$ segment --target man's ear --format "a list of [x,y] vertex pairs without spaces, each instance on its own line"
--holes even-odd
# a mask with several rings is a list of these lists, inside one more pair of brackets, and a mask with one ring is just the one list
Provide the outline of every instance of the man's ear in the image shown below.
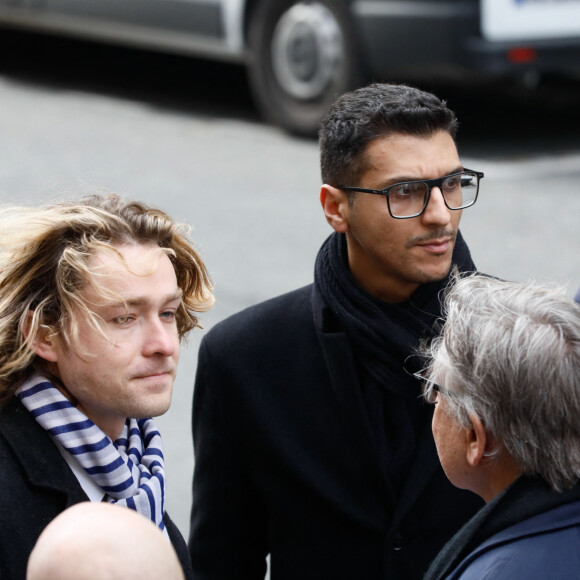
[[50,362],[57,362],[58,358],[57,352],[55,348],[55,339],[54,335],[49,327],[41,325],[39,327],[35,337],[30,340],[30,330],[32,323],[34,314],[33,310],[28,312],[27,321],[24,330],[24,334],[28,342],[29,348],[38,356]]
[[466,430],[467,444],[467,461],[471,467],[477,467],[480,463],[484,455],[488,441],[488,437],[482,421],[477,415],[470,413],[469,416],[472,424],[471,428]]
[[320,201],[327,221],[333,229],[339,233],[346,233],[349,228],[348,220],[349,204],[348,198],[344,191],[329,185],[325,184],[321,186],[320,197]]

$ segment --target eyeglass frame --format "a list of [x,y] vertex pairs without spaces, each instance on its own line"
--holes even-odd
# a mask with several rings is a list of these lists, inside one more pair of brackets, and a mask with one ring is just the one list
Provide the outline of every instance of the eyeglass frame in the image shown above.
[[438,395],[441,396],[441,395],[447,398],[453,398],[457,400],[457,395],[448,389],[440,385],[434,381],[424,376],[425,368],[423,370],[411,373],[413,377],[421,381],[424,385],[423,391],[422,395],[428,403],[433,404],[437,401],[433,400],[429,400],[428,395],[425,391],[429,390],[429,394],[434,392]]
[[[383,189],[372,189],[340,185],[336,188],[346,191],[353,191],[378,195],[382,195],[386,198],[388,211],[391,217],[395,219],[408,219],[421,216],[427,208],[433,187],[438,187],[441,191],[444,203],[449,210],[454,211],[465,209],[475,204],[478,197],[480,180],[484,178],[484,173],[479,171],[472,170],[465,168],[461,171],[457,172],[433,179],[403,181],[395,183]],[[427,187],[427,192],[425,195],[424,204],[420,212],[409,216],[397,216],[392,213],[389,200],[389,191],[394,187],[414,183],[424,183]],[[456,208],[451,208],[448,204],[442,189],[443,181],[451,177],[464,174],[469,173],[474,175],[478,178],[477,185],[477,189],[474,200],[469,204]]]
[[425,377],[422,373],[424,371],[419,371],[414,373],[413,371],[412,376],[419,380],[423,383],[427,385],[427,388],[438,393],[446,393],[446,390],[436,382]]

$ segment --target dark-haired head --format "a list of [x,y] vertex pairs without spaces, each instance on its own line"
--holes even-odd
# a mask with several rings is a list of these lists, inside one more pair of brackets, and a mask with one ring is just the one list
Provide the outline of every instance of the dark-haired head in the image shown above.
[[458,124],[455,113],[448,108],[445,102],[430,93],[405,85],[376,83],[343,95],[333,104],[322,124],[319,134],[322,182],[336,187],[342,184],[356,184],[360,176],[365,170],[365,151],[369,142],[376,138],[392,134],[402,134],[428,138],[438,131],[445,131],[455,138]]

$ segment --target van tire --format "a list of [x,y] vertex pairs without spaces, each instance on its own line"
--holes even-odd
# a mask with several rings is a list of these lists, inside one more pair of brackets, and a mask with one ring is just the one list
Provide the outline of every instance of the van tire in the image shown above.
[[364,83],[365,79],[351,17],[345,0],[262,0],[253,13],[248,30],[249,58],[249,81],[257,105],[265,118],[294,134],[308,136],[316,135],[320,124],[330,106],[339,95]]

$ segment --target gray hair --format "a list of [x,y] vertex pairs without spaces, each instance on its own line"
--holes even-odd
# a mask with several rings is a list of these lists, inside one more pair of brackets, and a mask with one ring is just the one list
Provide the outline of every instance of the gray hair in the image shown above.
[[[442,334],[425,349],[430,361],[427,373],[428,380],[444,386],[443,395],[453,416],[462,427],[471,427],[469,412],[480,418],[488,431],[499,441],[495,454],[505,451],[510,454],[524,473],[541,477],[556,491],[572,487],[580,477],[580,306],[567,296],[562,288],[542,286],[532,282],[524,284],[503,281],[479,275],[473,275],[460,279],[456,278],[447,292],[445,300],[446,322]],[[431,382],[426,382],[425,397],[432,402],[434,394]]]

